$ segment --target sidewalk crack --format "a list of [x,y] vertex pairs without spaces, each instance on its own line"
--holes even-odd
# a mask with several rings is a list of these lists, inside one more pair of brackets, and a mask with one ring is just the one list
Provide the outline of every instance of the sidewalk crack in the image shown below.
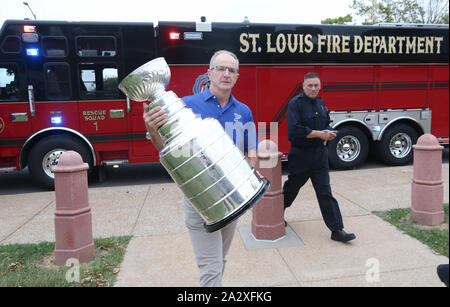
[[142,204],[133,226],[130,234],[133,236],[134,236],[134,234],[137,224],[139,220],[139,218],[145,205],[147,199],[149,195],[151,189],[151,185],[149,185],[148,188],[147,192],[142,202]]
[[11,237],[22,228],[40,214],[51,205],[56,201],[54,200],[52,200],[31,217],[21,224],[19,227],[12,231],[12,232],[2,239],[0,241],[0,245],[3,245],[3,241],[4,242]]

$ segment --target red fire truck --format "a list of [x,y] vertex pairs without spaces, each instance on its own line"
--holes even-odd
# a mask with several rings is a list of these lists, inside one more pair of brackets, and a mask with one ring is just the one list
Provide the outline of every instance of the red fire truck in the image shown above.
[[171,67],[172,77],[168,90],[172,90],[180,97],[200,91],[207,85],[207,71],[210,57],[216,50],[225,49],[235,52],[240,60],[239,80],[233,94],[250,107],[260,130],[266,128],[262,134],[276,136],[279,149],[284,155],[289,151],[285,114],[289,99],[302,92],[303,74],[312,71],[320,73],[322,84],[321,95],[329,109],[333,127],[339,131],[337,139],[328,143],[330,164],[337,169],[353,168],[364,162],[369,152],[373,152],[389,165],[400,165],[412,161],[412,146],[422,133],[432,133],[446,146],[449,140],[449,113],[448,26],[410,26],[387,25],[366,26],[277,24],[186,22],[126,23],[38,21],[7,20],[0,30],[0,172],[16,171],[27,167],[36,182],[47,188],[53,188],[52,165],[56,164],[61,153],[67,150],[76,150],[90,166],[90,170],[99,166],[158,161],[158,154],[145,137],[141,103],[128,100],[117,88],[118,83],[135,68],[157,57],[164,57]]

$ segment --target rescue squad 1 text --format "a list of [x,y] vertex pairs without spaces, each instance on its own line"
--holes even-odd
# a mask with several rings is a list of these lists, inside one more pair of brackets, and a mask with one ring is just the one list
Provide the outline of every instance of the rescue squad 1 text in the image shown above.
[[251,52],[252,53],[310,53],[342,53],[365,54],[440,54],[444,38],[439,36],[427,36],[423,37],[415,36],[380,36],[320,35],[285,33],[280,33],[276,35],[272,33],[240,33],[240,51],[243,53]]
[[106,112],[106,110],[85,110],[87,111],[83,111],[84,120],[87,121],[105,120]]

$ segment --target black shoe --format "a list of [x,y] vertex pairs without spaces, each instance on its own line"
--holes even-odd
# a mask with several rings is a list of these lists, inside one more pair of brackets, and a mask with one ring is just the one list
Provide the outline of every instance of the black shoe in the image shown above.
[[448,287],[449,287],[449,264],[439,264],[437,268],[437,272],[438,276],[443,283]]
[[284,221],[285,225],[285,227],[287,227],[287,223],[285,219]]
[[352,233],[347,233],[343,230],[338,230],[336,231],[332,231],[331,238],[333,240],[343,242],[347,242],[356,238],[356,236]]

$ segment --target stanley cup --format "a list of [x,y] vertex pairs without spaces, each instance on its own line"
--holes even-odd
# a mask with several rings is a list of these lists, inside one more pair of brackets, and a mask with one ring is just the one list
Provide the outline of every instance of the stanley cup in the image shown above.
[[161,56],[141,66],[125,77],[119,85],[120,90],[131,99],[135,101],[152,101],[149,105],[150,109],[160,106],[168,114],[168,122],[157,130],[164,141],[164,147],[160,152],[160,161],[187,198],[191,202],[205,222],[204,226],[208,232],[216,231],[239,217],[248,209],[255,205],[269,188],[269,182],[263,178],[250,166],[242,152],[235,146],[232,140],[217,120],[212,118],[202,119],[194,114],[173,91],[165,91],[171,76],[169,66]]

